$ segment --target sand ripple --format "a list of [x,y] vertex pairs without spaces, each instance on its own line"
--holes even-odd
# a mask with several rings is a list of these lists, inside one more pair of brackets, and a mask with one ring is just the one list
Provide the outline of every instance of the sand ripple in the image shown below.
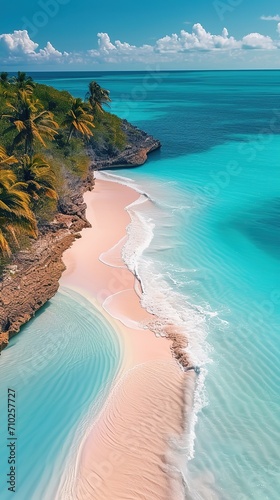
[[157,362],[153,361],[137,366],[128,372],[120,381],[112,394],[102,417],[93,429],[86,442],[81,456],[74,498],[81,500],[91,499],[110,500],[158,500],[170,500],[170,488],[176,488],[173,498],[179,500],[184,498],[180,482],[172,470],[173,453],[180,440],[184,427],[184,412],[181,401],[186,400],[186,381],[192,381],[194,377],[190,374],[186,375],[180,370],[175,362]]

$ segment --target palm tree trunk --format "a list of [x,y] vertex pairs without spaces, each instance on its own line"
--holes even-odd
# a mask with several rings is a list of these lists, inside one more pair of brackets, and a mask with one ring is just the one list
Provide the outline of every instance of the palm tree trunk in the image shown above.
[[68,145],[70,141],[70,138],[71,140],[73,134],[74,128],[75,127],[71,126],[69,132],[67,142]]

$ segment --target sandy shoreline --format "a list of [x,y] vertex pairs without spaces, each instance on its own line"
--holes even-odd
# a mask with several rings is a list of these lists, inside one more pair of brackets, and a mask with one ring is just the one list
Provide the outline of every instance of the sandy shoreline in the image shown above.
[[167,500],[184,498],[178,475],[171,472],[167,466],[173,463],[172,448],[176,447],[185,428],[185,406],[191,404],[195,377],[193,372],[183,373],[171,353],[171,341],[165,338],[156,338],[154,333],[138,324],[149,322],[153,317],[142,308],[137,294],[139,286],[131,272],[127,268],[121,258],[121,250],[126,238],[126,228],[131,219],[125,208],[139,198],[139,194],[129,187],[116,183],[97,179],[94,192],[84,194],[88,209],[86,215],[93,228],[83,230],[82,236],[63,256],[67,269],[61,278],[61,285],[74,289],[104,309],[104,314],[120,335],[123,348],[123,359],[118,378],[100,418],[92,428],[80,451],[73,496],[78,499],[114,500],[135,499]]

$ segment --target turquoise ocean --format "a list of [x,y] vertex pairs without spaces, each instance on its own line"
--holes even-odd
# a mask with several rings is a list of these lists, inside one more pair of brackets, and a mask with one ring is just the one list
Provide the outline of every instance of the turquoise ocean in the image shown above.
[[[183,328],[189,338],[189,355],[201,368],[194,400],[194,417],[190,435],[181,451],[187,500],[275,500],[279,498],[280,386],[280,250],[280,71],[152,72],[126,73],[35,73],[34,80],[70,91],[76,97],[85,97],[88,83],[93,79],[111,91],[112,111],[160,139],[163,148],[151,155],[147,163],[139,168],[111,170],[102,175],[134,187],[147,196],[129,208],[132,221],[123,255],[128,265],[141,279],[144,291],[143,305],[160,318],[159,333],[170,322]],[[14,494],[14,498],[42,498],[33,494],[34,484],[44,489],[44,481],[55,487],[71,445],[71,432],[77,428],[77,441],[82,419],[97,412],[96,397],[100,406],[117,370],[120,348],[111,326],[83,299],[62,289],[1,355],[0,380],[6,380],[0,391],[6,390],[7,381],[17,388],[19,401],[19,434],[22,440],[19,458],[23,497]],[[41,340],[48,338],[49,347],[56,328],[66,337],[69,330],[75,337],[75,321],[82,322],[82,346],[72,338],[64,350],[54,352],[52,363],[31,377],[31,385],[24,385],[24,377],[18,380],[18,372],[25,369],[26,338],[33,357],[47,346]],[[81,394],[71,384],[72,376],[76,385],[89,374],[97,383]],[[105,330],[109,348],[107,355],[97,347]],[[92,366],[87,348],[88,341],[98,361]],[[6,452],[1,444],[0,458],[2,471]],[[1,413],[0,438],[3,444],[4,417]],[[45,465],[43,476],[39,456],[44,457]],[[81,378],[76,380],[75,369]]]

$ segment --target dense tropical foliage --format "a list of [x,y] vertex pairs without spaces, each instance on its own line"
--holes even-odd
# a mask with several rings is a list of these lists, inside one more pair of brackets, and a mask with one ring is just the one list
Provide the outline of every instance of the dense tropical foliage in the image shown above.
[[33,154],[36,140],[37,141],[46,147],[45,139],[53,140],[59,126],[53,118],[53,114],[49,111],[44,110],[41,102],[33,97],[30,86],[29,90],[20,90],[14,95],[13,102],[7,102],[7,107],[11,113],[2,115],[3,118],[7,120],[10,124],[4,132],[5,134],[15,130],[16,134],[13,141],[12,148],[15,149],[19,144],[24,144],[24,154]]
[[69,130],[67,141],[68,144],[74,133],[83,135],[88,138],[93,135],[92,128],[94,128],[93,117],[90,113],[88,106],[79,98],[72,100],[72,105],[65,118],[65,119],[60,126],[65,127]]
[[85,102],[81,98],[74,99],[67,91],[59,91],[49,86],[35,83],[26,73],[20,72],[11,78],[3,71],[0,75],[0,245],[0,264],[19,248],[28,244],[30,238],[36,238],[41,226],[53,218],[59,206],[69,195],[70,185],[75,185],[75,180],[87,176],[90,163],[87,147],[102,149],[110,154],[113,149],[120,150],[125,146],[125,137],[121,127],[121,119],[103,110],[103,106],[110,102],[109,92],[101,87],[95,82],[91,82]]
[[0,250],[2,254],[10,256],[12,251],[13,246],[19,247],[19,242],[18,238],[24,233],[32,237],[37,237],[37,227],[35,217],[30,207],[30,198],[26,191],[26,184],[18,181],[15,173],[10,170],[1,170],[0,173]]

